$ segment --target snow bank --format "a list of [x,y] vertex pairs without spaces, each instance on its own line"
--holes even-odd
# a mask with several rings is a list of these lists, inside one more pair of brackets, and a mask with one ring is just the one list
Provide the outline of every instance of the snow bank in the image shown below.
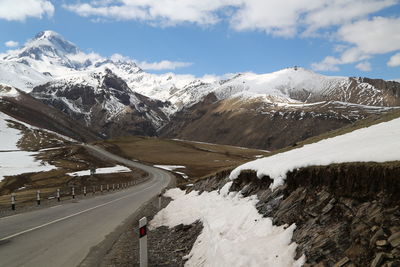
[[[127,172],[131,172],[131,169],[128,168],[124,166],[116,165],[118,166],[101,168],[96,168],[96,174],[103,174],[116,173]],[[90,175],[90,170],[82,170],[84,171],[80,171],[71,173],[67,173],[68,175],[73,176],[85,176]]]
[[162,226],[174,227],[179,224],[191,224],[198,220],[202,222],[204,229],[197,239],[189,255],[185,266],[255,266],[294,267],[301,266],[305,261],[304,257],[294,261],[296,246],[291,240],[295,225],[274,227],[270,218],[263,218],[254,206],[258,201],[256,196],[244,197],[239,193],[235,192],[227,193],[231,183],[227,183],[220,191],[205,192],[200,195],[195,191],[188,194],[177,188],[167,191],[165,195],[174,199],[167,207],[159,212],[150,223],[150,228]]
[[310,166],[326,166],[334,163],[357,162],[383,162],[400,160],[400,144],[399,140],[400,134],[400,118],[357,130],[343,135],[327,139],[279,154],[249,162],[242,165],[233,170],[230,175],[230,179],[236,179],[242,170],[252,170],[256,171],[258,177],[268,176],[274,181],[271,185],[271,190],[283,184],[288,172],[300,168]]

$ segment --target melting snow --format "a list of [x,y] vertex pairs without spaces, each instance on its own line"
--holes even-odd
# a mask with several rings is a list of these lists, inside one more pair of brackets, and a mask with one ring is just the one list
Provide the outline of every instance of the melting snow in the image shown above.
[[290,226],[273,226],[271,218],[264,218],[258,212],[254,205],[258,202],[257,196],[243,197],[240,193],[234,192],[228,193],[231,183],[227,183],[220,191],[204,192],[200,195],[197,191],[193,191],[188,194],[177,188],[167,191],[165,195],[174,199],[167,207],[159,212],[150,223],[150,228],[155,228],[163,225],[171,227],[181,224],[191,224],[199,220],[203,225],[203,231],[198,237],[190,253],[186,256],[188,260],[184,266],[263,266],[286,267],[300,267],[305,261],[304,256],[294,261],[295,252],[297,245],[291,242],[292,235],[295,228],[294,224]]
[[288,172],[303,167],[320,165],[325,166],[335,163],[354,162],[377,162],[396,161],[400,160],[400,144],[399,140],[400,132],[400,118],[357,130],[343,135],[323,140],[316,143],[306,145],[300,148],[281,153],[268,157],[249,162],[242,165],[233,170],[230,175],[230,179],[236,179],[242,170],[252,170],[256,171],[258,177],[269,176],[273,181],[270,187],[273,189],[283,184]]

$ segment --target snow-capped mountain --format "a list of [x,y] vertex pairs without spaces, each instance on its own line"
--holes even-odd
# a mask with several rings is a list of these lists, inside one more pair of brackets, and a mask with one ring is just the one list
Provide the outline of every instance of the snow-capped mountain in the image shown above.
[[58,109],[107,137],[126,135],[148,135],[152,136],[156,135],[156,129],[166,124],[167,118],[161,109],[169,104],[157,100],[153,100],[132,91],[127,85],[125,81],[116,75],[109,69],[104,66],[95,70],[97,71],[88,70],[66,76],[34,88],[31,95],[45,103]]
[[[16,86],[28,91],[33,90],[31,94],[43,102],[56,108],[107,136],[116,136],[134,134],[155,135],[229,144],[236,144],[266,148],[277,148],[329,130],[334,129],[370,115],[388,111],[385,107],[400,106],[400,83],[373,79],[325,76],[300,67],[289,68],[266,74],[244,73],[228,76],[224,79],[213,76],[197,78],[192,75],[162,74],[153,74],[145,72],[132,61],[122,56],[106,58],[94,53],[84,53],[74,44],[64,39],[60,34],[50,31],[44,31],[26,43],[23,47],[0,55],[0,82]],[[242,134],[234,134],[236,122],[241,122],[249,128]],[[201,130],[210,126],[213,128],[205,132]],[[294,132],[294,125],[301,130]],[[319,126],[312,125],[319,120]]]

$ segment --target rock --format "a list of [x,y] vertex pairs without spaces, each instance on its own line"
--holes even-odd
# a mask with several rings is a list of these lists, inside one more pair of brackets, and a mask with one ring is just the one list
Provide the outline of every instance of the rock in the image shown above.
[[379,267],[382,262],[384,258],[385,253],[381,252],[379,253],[377,253],[375,257],[370,266],[373,267]]
[[392,235],[393,234],[397,232],[400,232],[400,226],[392,226],[394,227],[390,227],[389,229]]
[[376,245],[380,247],[385,246],[387,246],[389,244],[387,240],[378,240],[377,242],[376,240]]
[[332,266],[334,267],[341,267],[343,266],[350,261],[348,257],[345,257],[343,258],[339,261]]
[[374,246],[374,245],[379,238],[384,237],[385,233],[384,232],[380,227],[379,230],[376,232],[375,233],[370,240],[370,245],[371,247]]
[[334,206],[333,204],[329,203],[322,209],[322,214],[328,213]]
[[400,244],[400,232],[397,232],[393,234],[388,238],[388,240],[392,247],[398,247]]

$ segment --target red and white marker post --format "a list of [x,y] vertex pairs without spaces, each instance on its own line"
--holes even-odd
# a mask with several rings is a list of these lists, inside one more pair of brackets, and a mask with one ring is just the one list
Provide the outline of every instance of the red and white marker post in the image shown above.
[[148,265],[148,260],[147,241],[147,219],[148,218],[144,217],[139,220],[139,243],[140,263],[140,267],[147,267]]

